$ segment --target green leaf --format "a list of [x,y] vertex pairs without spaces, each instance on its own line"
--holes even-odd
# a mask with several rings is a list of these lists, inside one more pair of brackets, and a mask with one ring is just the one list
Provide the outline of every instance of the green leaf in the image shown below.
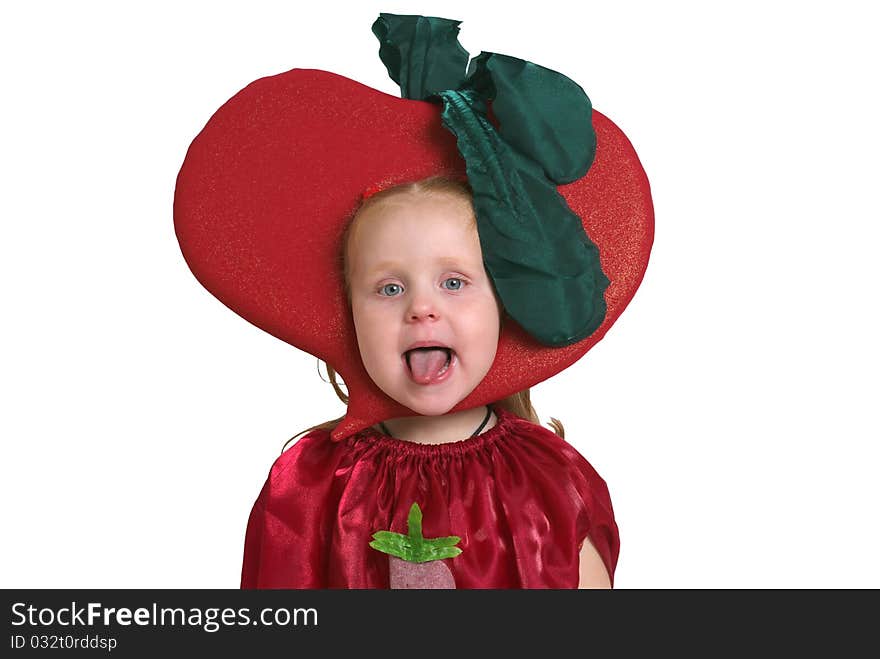
[[610,282],[601,269],[598,249],[584,231],[580,217],[573,212],[537,161],[525,155],[502,139],[486,117],[484,100],[475,89],[445,91],[439,95],[443,102],[441,117],[444,125],[456,136],[458,149],[465,159],[468,179],[473,191],[478,230],[485,266],[508,313],[526,331],[543,344],[558,347],[573,344],[589,336],[601,325],[606,313],[604,292]]
[[558,185],[578,180],[586,174],[595,156],[596,136],[592,124],[592,107],[590,99],[579,85],[561,73],[518,58],[484,51],[470,62],[467,86],[477,90],[484,99],[492,101],[492,110],[499,123],[498,133],[511,146],[540,164],[548,178]]
[[436,548],[428,549],[421,553],[415,562],[428,562],[434,560],[439,560],[447,558],[452,558],[460,554],[463,551],[457,547],[442,547],[440,548]]
[[443,90],[459,88],[466,76],[469,53],[458,43],[459,21],[441,18],[381,13],[371,28],[380,42],[379,54],[388,71],[389,75],[400,87],[402,98],[422,100]]
[[387,554],[396,556],[404,560],[412,560],[413,553],[408,541],[406,539],[404,535],[397,539],[389,539],[375,540],[369,543],[372,548]]
[[453,546],[460,542],[460,538],[457,536],[449,536],[445,537],[424,540],[425,544],[437,547],[444,547]]
[[420,563],[454,557],[460,554],[462,550],[455,546],[461,539],[457,536],[450,536],[427,539],[422,536],[422,512],[418,504],[414,502],[411,507],[407,519],[408,531],[407,535],[389,531],[380,530],[373,534],[374,540],[369,543],[370,547],[387,554],[395,556],[409,562]]

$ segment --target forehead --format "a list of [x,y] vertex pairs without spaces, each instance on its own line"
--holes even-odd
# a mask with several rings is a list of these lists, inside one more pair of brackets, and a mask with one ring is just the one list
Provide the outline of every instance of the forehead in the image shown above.
[[390,256],[413,259],[435,258],[449,260],[455,258],[482,260],[474,215],[469,201],[452,194],[400,194],[383,201],[358,214],[351,229],[347,246],[347,258],[351,263],[353,270],[356,264],[365,265]]

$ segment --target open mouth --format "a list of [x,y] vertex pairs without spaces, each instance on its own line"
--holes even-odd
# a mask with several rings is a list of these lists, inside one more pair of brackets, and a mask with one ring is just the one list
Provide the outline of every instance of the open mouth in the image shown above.
[[415,383],[425,385],[439,383],[447,378],[456,362],[455,352],[451,348],[440,346],[427,346],[410,349],[404,353],[404,359],[410,376]]

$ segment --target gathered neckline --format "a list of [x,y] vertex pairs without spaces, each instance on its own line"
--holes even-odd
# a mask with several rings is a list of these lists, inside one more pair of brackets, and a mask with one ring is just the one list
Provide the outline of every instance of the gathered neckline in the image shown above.
[[496,424],[478,435],[450,442],[428,444],[415,442],[390,436],[376,429],[371,426],[355,434],[352,438],[362,439],[377,447],[403,455],[413,455],[429,457],[447,455],[452,456],[482,449],[487,445],[508,434],[512,426],[518,417],[505,409],[495,406],[490,406],[496,417]]

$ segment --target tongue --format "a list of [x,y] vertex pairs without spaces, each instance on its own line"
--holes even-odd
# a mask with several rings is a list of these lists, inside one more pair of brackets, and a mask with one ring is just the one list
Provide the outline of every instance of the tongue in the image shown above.
[[424,384],[429,383],[437,377],[441,369],[445,366],[448,354],[445,349],[419,349],[413,350],[409,353],[409,363],[413,378],[417,383]]

